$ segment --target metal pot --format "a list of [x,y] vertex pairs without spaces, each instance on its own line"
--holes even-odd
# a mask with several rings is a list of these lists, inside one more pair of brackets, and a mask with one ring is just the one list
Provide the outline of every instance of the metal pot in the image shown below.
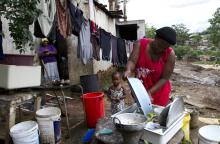
[[113,118],[113,123],[115,124],[116,128],[122,131],[133,132],[135,132],[143,130],[146,124],[147,118],[143,115],[135,113],[125,113],[117,115]]

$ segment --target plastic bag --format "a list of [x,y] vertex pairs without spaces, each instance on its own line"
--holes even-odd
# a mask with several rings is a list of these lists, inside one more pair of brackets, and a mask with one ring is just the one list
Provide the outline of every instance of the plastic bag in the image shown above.
[[183,144],[187,144],[191,143],[190,136],[190,122],[191,116],[190,118],[190,113],[186,113],[183,120],[183,124],[182,129],[184,133],[184,137]]

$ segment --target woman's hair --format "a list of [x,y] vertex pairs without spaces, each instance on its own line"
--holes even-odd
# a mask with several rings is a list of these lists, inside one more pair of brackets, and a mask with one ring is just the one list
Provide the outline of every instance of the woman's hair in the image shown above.
[[119,75],[120,78],[122,78],[122,76],[120,72],[118,71],[116,71],[112,73],[112,79],[115,75]]
[[163,27],[161,28],[156,30],[156,37],[158,37],[168,42],[169,44],[174,45],[176,44],[176,32],[173,28],[169,27]]

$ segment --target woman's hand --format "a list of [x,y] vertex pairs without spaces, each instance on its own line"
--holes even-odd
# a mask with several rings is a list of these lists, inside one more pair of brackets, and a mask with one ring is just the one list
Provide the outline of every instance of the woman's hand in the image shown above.
[[46,51],[45,54],[46,56],[50,55],[49,51]]
[[129,77],[131,76],[131,71],[130,70],[126,70],[123,75],[123,79],[125,80]]
[[151,101],[152,104],[154,100],[150,91],[148,91],[148,94]]

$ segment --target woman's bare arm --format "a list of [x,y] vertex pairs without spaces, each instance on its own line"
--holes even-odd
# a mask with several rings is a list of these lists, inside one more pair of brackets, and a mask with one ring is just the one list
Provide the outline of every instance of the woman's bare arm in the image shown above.
[[134,70],[138,59],[140,48],[139,40],[138,42],[137,40],[134,44],[134,47],[132,52],[129,58],[126,66],[126,70],[124,74],[124,78],[125,78],[129,77]]
[[175,55],[174,51],[172,51],[165,65],[163,73],[160,80],[148,91],[150,94],[151,95],[153,94],[161,88],[167,81],[168,80],[170,79],[171,75],[172,74],[174,69],[176,56]]

